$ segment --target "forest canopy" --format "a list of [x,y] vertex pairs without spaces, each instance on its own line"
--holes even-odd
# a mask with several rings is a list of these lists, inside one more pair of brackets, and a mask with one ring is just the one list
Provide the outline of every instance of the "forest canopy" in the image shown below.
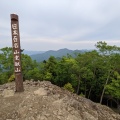
[[[24,80],[29,80],[31,79],[43,81],[44,80],[51,81],[52,83],[57,85],[77,94],[82,95],[87,98],[100,103],[104,102],[103,99],[106,99],[106,101],[113,100],[118,105],[119,105],[120,99],[120,47],[115,46],[111,46],[109,45],[105,42],[99,41],[101,42],[97,42],[96,46],[97,50],[89,51],[82,53],[75,54],[75,58],[70,55],[64,56],[62,58],[58,59],[53,56],[52,55],[49,59],[39,63],[34,60],[32,60],[30,56],[27,55],[22,53],[21,55],[22,63],[22,71]],[[6,47],[0,49],[0,84],[2,84],[13,81],[15,78],[14,79],[14,74],[13,57],[12,48],[8,47]]]

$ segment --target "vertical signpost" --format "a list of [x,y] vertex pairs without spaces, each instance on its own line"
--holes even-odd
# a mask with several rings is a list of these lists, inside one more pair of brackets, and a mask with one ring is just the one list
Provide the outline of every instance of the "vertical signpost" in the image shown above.
[[16,88],[16,92],[20,92],[24,91],[23,84],[23,79],[21,67],[21,56],[20,41],[19,26],[19,22],[18,15],[14,14],[11,14],[11,26],[12,40],[13,53],[14,65],[15,80]]

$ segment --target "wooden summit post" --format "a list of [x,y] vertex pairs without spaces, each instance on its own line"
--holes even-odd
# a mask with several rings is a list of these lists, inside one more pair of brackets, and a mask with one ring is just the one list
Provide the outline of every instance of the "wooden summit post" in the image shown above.
[[19,24],[18,15],[14,14],[11,14],[11,26],[12,40],[13,54],[14,66],[15,80],[16,88],[16,92],[20,92],[24,91],[23,84],[23,79],[21,65],[21,54],[20,41],[19,26]]

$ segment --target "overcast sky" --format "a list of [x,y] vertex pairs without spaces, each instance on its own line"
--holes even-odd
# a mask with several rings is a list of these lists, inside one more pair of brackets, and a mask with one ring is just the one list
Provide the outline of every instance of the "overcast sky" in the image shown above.
[[120,47],[120,0],[0,0],[0,48],[7,47],[12,47],[11,29],[10,20],[10,14],[14,13],[18,14],[19,18],[20,36],[21,44],[21,48],[27,50],[41,51],[52,50],[57,50],[63,48],[74,49],[72,50],[79,49],[95,49],[95,44],[99,41],[104,41],[108,43],[110,45],[116,45]]

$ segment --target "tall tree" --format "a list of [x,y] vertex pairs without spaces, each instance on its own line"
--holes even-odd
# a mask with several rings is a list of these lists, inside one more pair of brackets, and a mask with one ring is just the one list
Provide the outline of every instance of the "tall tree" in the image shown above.
[[0,83],[2,84],[6,82],[7,82],[8,78],[12,75],[10,74],[13,74],[13,61],[12,48],[8,47],[4,47],[6,48],[1,48],[0,51],[0,64],[1,68],[0,69],[0,80],[1,82]]
[[44,79],[46,80],[50,80],[53,84],[54,82],[54,80],[56,76],[56,69],[57,61],[55,57],[53,56],[51,56],[45,63],[44,69],[45,67],[44,72]]
[[105,93],[111,96],[110,97],[109,99],[114,100],[112,101],[116,102],[119,113],[120,111],[120,74],[116,71],[115,70],[114,75],[111,82],[105,86],[106,88],[106,92]]
[[110,79],[111,74],[113,74],[113,72],[114,72],[116,68],[116,64],[113,63],[115,63],[115,59],[113,59],[113,54],[116,54],[114,53],[119,52],[119,47],[115,46],[111,46],[106,44],[108,43],[104,42],[101,41],[97,43],[96,46],[104,58],[104,62],[106,66],[106,78],[103,88],[100,100],[100,103],[102,103],[104,92],[105,94],[105,87],[108,83]]

